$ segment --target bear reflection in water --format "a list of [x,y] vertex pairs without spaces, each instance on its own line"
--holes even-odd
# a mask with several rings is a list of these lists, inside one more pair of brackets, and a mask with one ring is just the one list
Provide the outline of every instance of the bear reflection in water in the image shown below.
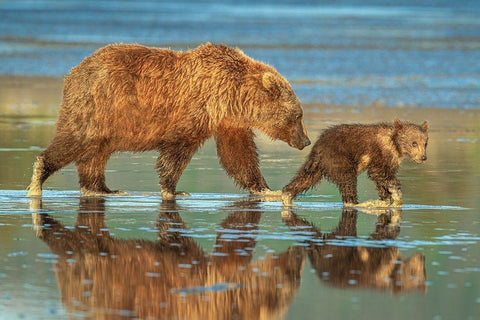
[[63,302],[69,314],[81,313],[94,318],[115,318],[121,315],[144,319],[240,319],[277,318],[284,314],[297,292],[306,255],[301,247],[292,246],[284,253],[266,256],[263,260],[253,261],[252,256],[256,241],[255,235],[262,212],[253,212],[255,203],[244,206],[244,210],[231,212],[221,224],[222,231],[217,234],[213,254],[203,250],[193,238],[184,235],[186,227],[179,214],[175,202],[162,202],[157,225],[159,231],[158,241],[117,239],[110,234],[105,223],[104,199],[82,198],[75,228],[66,227],[49,215],[35,215],[34,219],[38,235],[59,258],[56,267],[57,279]]
[[[290,210],[282,211],[282,217],[284,222],[294,230],[310,233],[312,239],[308,241],[308,253],[311,264],[319,278],[329,285],[342,288],[358,288],[388,290],[392,290],[394,294],[401,292],[405,293],[417,289],[425,292],[426,274],[425,269],[424,256],[418,253],[407,259],[402,258],[399,249],[394,246],[388,246],[372,241],[369,246],[359,246],[354,243],[357,238],[357,210],[352,208],[344,208],[342,214],[341,221],[336,229],[332,232],[323,233],[309,222],[300,218]],[[389,210],[382,210],[383,214],[379,214],[375,232],[370,235],[369,240],[390,240],[396,239],[400,231],[400,209],[392,209],[394,214]]]
[[[113,319],[119,316],[146,319],[270,319],[284,316],[298,291],[307,253],[319,275],[328,274],[328,282],[335,286],[345,287],[354,279],[359,287],[378,288],[391,288],[395,291],[424,288],[425,276],[423,258],[420,254],[403,261],[396,247],[380,248],[348,247],[325,244],[319,246],[317,239],[338,239],[338,236],[356,236],[356,210],[345,211],[336,231],[327,235],[322,234],[314,226],[291,211],[284,211],[282,215],[284,222],[295,231],[300,226],[302,231],[309,230],[313,233],[309,246],[291,246],[283,253],[266,255],[262,260],[254,260],[252,254],[256,244],[256,235],[262,214],[256,202],[248,201],[234,204],[235,210],[222,221],[216,237],[213,253],[208,253],[191,237],[185,235],[186,226],[180,216],[181,208],[173,201],[162,201],[157,225],[158,241],[116,238],[109,233],[105,221],[105,200],[101,198],[82,198],[74,228],[65,226],[53,217],[46,214],[34,214],[33,219],[37,234],[58,257],[56,267],[57,280],[63,303],[68,315],[79,315],[101,319]],[[377,227],[376,239],[396,237],[399,227],[391,227],[389,217],[380,216],[382,221]],[[33,199],[37,207],[41,207],[41,199]]]

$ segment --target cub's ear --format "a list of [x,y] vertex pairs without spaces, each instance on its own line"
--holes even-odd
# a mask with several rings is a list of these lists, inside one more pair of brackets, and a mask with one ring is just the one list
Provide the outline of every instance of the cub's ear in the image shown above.
[[420,126],[423,131],[427,131],[429,128],[429,123],[426,121],[424,121],[421,126]]
[[273,73],[269,72],[264,72],[262,78],[262,83],[265,89],[269,90],[270,91],[278,90],[278,86],[276,77]]
[[396,130],[400,130],[404,128],[404,123],[403,123],[397,118],[395,118],[394,122],[394,126]]

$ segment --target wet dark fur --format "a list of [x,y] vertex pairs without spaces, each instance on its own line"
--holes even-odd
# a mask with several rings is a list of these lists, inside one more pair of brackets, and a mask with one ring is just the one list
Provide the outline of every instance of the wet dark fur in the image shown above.
[[357,176],[366,169],[369,176],[376,184],[380,200],[392,200],[401,202],[401,195],[400,182],[397,178],[396,174],[402,158],[408,156],[418,163],[426,160],[426,148],[428,137],[427,133],[428,123],[417,125],[396,120],[393,124],[382,123],[369,125],[355,124],[344,124],[331,127],[323,132],[313,147],[307,159],[291,182],[282,189],[287,198],[292,199],[302,192],[312,187],[324,178],[336,184],[340,190],[343,203],[358,204],[357,191]]

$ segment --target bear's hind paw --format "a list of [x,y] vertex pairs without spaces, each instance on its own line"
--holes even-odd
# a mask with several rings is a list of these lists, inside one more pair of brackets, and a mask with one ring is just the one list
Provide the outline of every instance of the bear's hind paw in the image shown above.
[[81,188],[81,192],[83,197],[92,197],[111,196],[119,196],[128,195],[127,191],[117,190],[112,191],[108,190],[92,190],[84,188]]

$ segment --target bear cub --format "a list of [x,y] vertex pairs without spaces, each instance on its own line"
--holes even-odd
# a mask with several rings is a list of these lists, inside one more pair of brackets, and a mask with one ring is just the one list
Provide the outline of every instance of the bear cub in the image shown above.
[[360,124],[341,124],[325,130],[314,145],[307,159],[291,182],[283,188],[282,200],[287,206],[299,194],[320,182],[323,177],[336,184],[341,192],[342,200],[345,206],[350,206],[358,204],[357,191],[357,176],[366,170],[369,178],[373,180],[376,184],[380,200],[387,206],[391,205],[400,206],[402,202],[402,195],[400,183],[396,176],[397,171],[403,157],[409,157],[415,162],[419,164],[427,159],[426,152],[428,137],[427,131],[430,126],[426,120],[421,126],[396,119],[393,124],[382,123],[366,125]]

